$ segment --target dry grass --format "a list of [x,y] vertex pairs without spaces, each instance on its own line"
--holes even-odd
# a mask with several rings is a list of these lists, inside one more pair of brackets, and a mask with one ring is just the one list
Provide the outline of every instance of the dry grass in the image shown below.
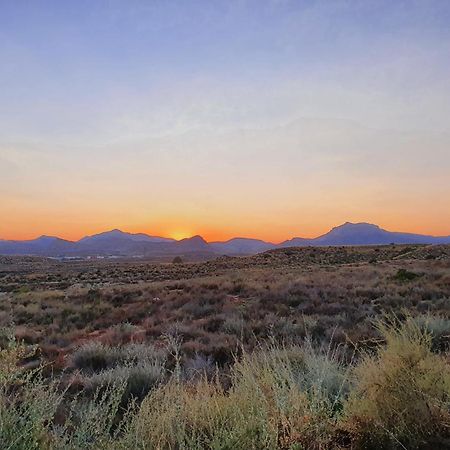
[[381,348],[375,358],[368,354],[354,370],[355,386],[346,409],[349,422],[366,447],[383,442],[394,446],[396,442],[409,449],[423,447],[433,442],[436,446],[449,443],[450,431],[450,365],[447,359],[432,352],[432,333],[421,328],[414,319],[409,318],[406,322],[400,325],[393,323],[379,323],[379,329],[386,341],[386,346]]
[[0,448],[35,449],[141,448],[146,449],[226,449],[449,448],[450,377],[448,347],[450,336],[450,262],[445,247],[435,248],[390,246],[382,248],[294,249],[279,250],[249,258],[222,258],[204,263],[155,265],[139,262],[71,263],[67,265],[34,258],[15,259],[0,262],[0,277],[4,291],[0,296],[0,319],[10,327],[0,337]]
[[[140,405],[134,402],[123,405],[123,396],[127,389],[127,379],[119,376],[115,380],[110,368],[101,373],[110,381],[88,398],[83,394],[74,396],[67,390],[60,392],[55,381],[45,383],[40,370],[31,377],[18,367],[26,349],[14,342],[2,352],[0,403],[0,440],[2,448],[27,449],[204,449],[365,449],[375,448],[412,449],[447,448],[450,423],[450,367],[447,354],[432,353],[432,336],[410,317],[403,321],[379,322],[378,327],[384,339],[371,354],[367,352],[348,363],[338,349],[316,348],[307,341],[300,345],[283,346],[272,344],[238,358],[233,365],[226,384],[217,376],[210,380],[183,381],[181,367],[178,360],[165,383],[152,386]],[[179,359],[178,348],[174,342],[174,356]]]

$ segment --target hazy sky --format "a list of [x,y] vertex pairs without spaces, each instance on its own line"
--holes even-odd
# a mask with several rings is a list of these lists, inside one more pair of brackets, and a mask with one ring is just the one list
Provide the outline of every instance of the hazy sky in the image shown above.
[[44,233],[72,239],[113,228],[182,237],[199,233],[211,240],[240,236],[252,236],[277,241],[295,236],[315,236],[344,221],[369,221],[394,230],[450,235],[450,1],[352,0],[300,1],[279,0],[87,1],[0,0],[0,238],[31,238]]

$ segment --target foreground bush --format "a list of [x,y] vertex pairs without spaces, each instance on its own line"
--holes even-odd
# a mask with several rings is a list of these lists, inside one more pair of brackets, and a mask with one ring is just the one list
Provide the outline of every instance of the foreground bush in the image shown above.
[[[301,346],[270,346],[243,355],[233,366],[228,377],[223,375],[186,381],[178,363],[169,377],[153,356],[142,360],[135,355],[155,354],[140,347],[130,347],[130,358],[125,358],[122,347],[112,357],[109,349],[88,347],[78,354],[79,367],[94,369],[89,361],[97,361],[98,355],[105,355],[106,368],[90,376],[99,387],[91,397],[83,394],[72,396],[57,386],[55,381],[43,380],[38,369],[30,374],[19,367],[28,349],[14,341],[2,351],[0,365],[0,448],[15,449],[255,449],[406,449],[449,448],[450,428],[450,368],[447,354],[434,352],[432,328],[443,330],[443,325],[423,326],[423,321],[407,318],[402,324],[392,321],[377,325],[383,341],[375,351],[361,355],[349,362],[339,355],[349,355],[339,349],[316,348],[307,341]],[[127,362],[119,366],[118,360]],[[124,404],[124,396],[130,399]]]
[[242,360],[236,363],[231,374],[231,388],[227,391],[217,382],[204,381],[187,387],[175,379],[146,398],[131,425],[127,439],[127,448],[254,449],[303,448],[313,442],[315,447],[328,445],[331,441],[332,431],[340,412],[337,405],[341,404],[346,388],[346,370],[336,358],[321,352],[313,352],[311,348],[290,347],[286,349],[272,348],[250,355],[245,355]]
[[375,357],[367,355],[354,370],[355,383],[347,407],[347,413],[350,424],[364,448],[393,448],[399,445],[405,448],[448,448],[450,435],[450,366],[447,359],[432,353],[433,336],[427,327],[421,327],[422,321],[409,319],[401,326],[383,323],[379,325],[381,333],[386,340],[386,345],[380,349]]
[[25,372],[18,367],[21,360],[32,355],[35,350],[27,348],[24,344],[19,344],[11,337],[0,351],[0,449],[19,450],[39,448],[49,448],[51,439],[48,430],[48,425],[56,413],[57,408],[61,401],[61,397],[57,394],[54,382],[46,385],[38,371]]

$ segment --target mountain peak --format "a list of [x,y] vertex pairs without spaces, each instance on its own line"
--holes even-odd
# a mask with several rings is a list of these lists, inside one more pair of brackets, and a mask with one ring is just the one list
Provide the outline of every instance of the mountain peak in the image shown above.
[[109,241],[111,245],[115,242],[121,241],[122,242],[126,241],[133,242],[151,242],[155,243],[160,242],[171,242],[174,240],[170,238],[164,238],[156,236],[151,236],[147,234],[143,233],[133,233],[125,232],[119,229],[112,229],[112,230],[88,236],[83,237],[79,242],[86,244],[86,243],[99,242],[104,242]]
[[41,235],[35,240],[38,241],[42,241],[40,242],[47,241],[51,241],[58,240],[59,238],[52,236],[45,235]]
[[91,239],[93,239],[105,237],[110,237],[126,235],[127,234],[122,231],[118,229],[113,229],[108,231],[92,234],[93,235],[88,235],[82,238],[81,241]]
[[313,240],[314,244],[325,245],[356,245],[385,244],[392,242],[392,237],[389,233],[382,229],[377,225],[364,222],[355,223],[347,222],[339,226],[334,227],[327,233]]
[[123,235],[130,234],[121,230],[116,228],[117,229],[112,229],[112,230],[101,233],[98,234],[105,235]]
[[180,240],[179,242],[196,242],[207,243],[203,237],[199,235],[196,235],[194,236]]
[[211,249],[208,243],[204,239],[201,235],[194,235],[196,236],[189,237],[176,242],[176,246],[181,250],[188,251],[206,251],[211,252]]
[[378,225],[365,222],[357,222],[355,223],[346,221],[345,223],[335,227],[332,229],[340,229],[344,228],[361,229],[365,228],[368,229],[381,229]]
[[351,222],[346,222],[342,224],[334,227],[327,233],[321,237],[329,235],[345,235],[367,233],[376,233],[384,231],[378,225],[365,222],[359,222],[355,223]]

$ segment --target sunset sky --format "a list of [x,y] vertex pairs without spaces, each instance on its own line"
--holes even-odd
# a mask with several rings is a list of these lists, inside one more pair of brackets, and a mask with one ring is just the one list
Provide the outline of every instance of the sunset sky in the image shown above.
[[113,228],[179,238],[200,234],[210,241],[238,236],[256,237],[277,242],[295,236],[314,237],[345,221],[367,221],[391,230],[450,236],[450,1],[335,0],[317,1],[286,0],[158,1],[108,0],[45,1],[0,0],[0,239],[25,239],[47,234],[73,239]]

